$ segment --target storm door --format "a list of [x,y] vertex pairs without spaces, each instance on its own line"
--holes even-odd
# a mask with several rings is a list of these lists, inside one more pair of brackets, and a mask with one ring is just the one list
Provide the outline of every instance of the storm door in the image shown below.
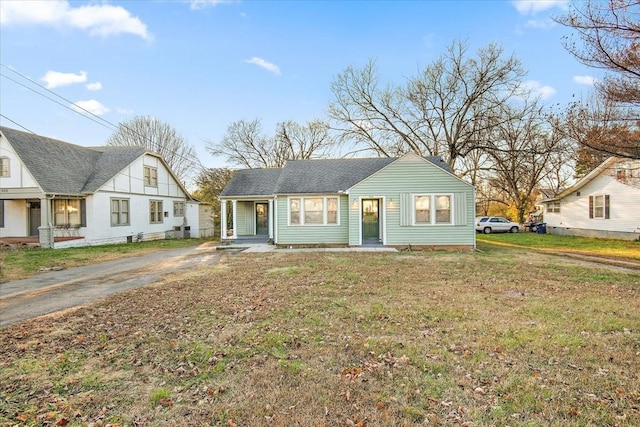
[[256,203],[256,235],[269,235],[268,210],[268,203]]
[[29,207],[29,237],[35,237],[39,236],[39,232],[38,228],[40,227],[41,223],[41,202],[30,202]]
[[363,244],[370,243],[378,243],[380,235],[379,216],[379,199],[362,199],[362,236]]

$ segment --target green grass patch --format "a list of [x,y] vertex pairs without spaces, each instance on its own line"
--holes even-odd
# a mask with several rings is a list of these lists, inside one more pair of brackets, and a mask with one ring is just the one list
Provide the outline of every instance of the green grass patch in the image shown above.
[[150,252],[198,245],[206,241],[201,239],[167,239],[132,243],[57,249],[44,249],[40,248],[0,250],[0,280],[15,280],[32,276],[41,269],[58,267],[65,268],[86,265],[99,262],[139,255]]
[[477,242],[480,249],[489,249],[492,244],[496,244],[535,250],[542,250],[574,253],[584,255],[626,258],[640,260],[640,242],[633,241],[567,236],[548,234],[526,233],[519,233],[489,234],[491,235],[477,234]]

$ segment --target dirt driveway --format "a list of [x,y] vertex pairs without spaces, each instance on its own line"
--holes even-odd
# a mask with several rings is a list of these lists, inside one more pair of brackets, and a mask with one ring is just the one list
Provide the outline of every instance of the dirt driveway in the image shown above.
[[158,281],[165,275],[182,272],[217,262],[222,255],[213,244],[206,243],[198,246],[155,252],[149,254],[85,266],[43,273],[28,279],[13,281],[0,284],[0,328],[23,320],[85,304],[111,294],[146,285]]

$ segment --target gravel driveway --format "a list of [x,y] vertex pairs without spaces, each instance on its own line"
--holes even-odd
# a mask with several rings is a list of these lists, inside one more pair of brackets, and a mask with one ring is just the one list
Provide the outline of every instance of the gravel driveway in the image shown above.
[[0,328],[23,320],[85,304],[111,294],[146,285],[158,281],[165,275],[182,272],[217,262],[223,254],[212,244],[206,243],[198,246],[155,252],[144,255],[63,270],[42,273],[28,279],[12,281],[0,284]]

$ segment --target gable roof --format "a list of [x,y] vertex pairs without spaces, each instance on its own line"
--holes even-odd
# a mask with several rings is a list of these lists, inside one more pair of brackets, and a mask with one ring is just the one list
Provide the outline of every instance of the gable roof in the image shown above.
[[542,200],[539,202],[546,202],[557,201],[578,190],[586,185],[594,179],[602,174],[606,170],[621,160],[620,158],[610,157],[604,161],[598,166],[586,175],[579,180],[572,186],[566,189],[555,196],[554,197]]
[[[270,196],[276,194],[333,194],[346,191],[368,177],[397,160],[397,158],[382,158],[323,159],[303,160],[289,160],[283,168],[261,169],[247,169],[238,171],[230,181],[222,192],[220,197],[239,196]],[[425,159],[449,173],[453,173],[449,166],[439,157],[433,156]]]
[[132,162],[147,152],[143,147],[101,147],[89,148],[76,145],[50,138],[5,127],[0,126],[0,132],[9,142],[20,159],[45,193],[51,193],[69,195],[77,195],[95,192],[110,179]]

